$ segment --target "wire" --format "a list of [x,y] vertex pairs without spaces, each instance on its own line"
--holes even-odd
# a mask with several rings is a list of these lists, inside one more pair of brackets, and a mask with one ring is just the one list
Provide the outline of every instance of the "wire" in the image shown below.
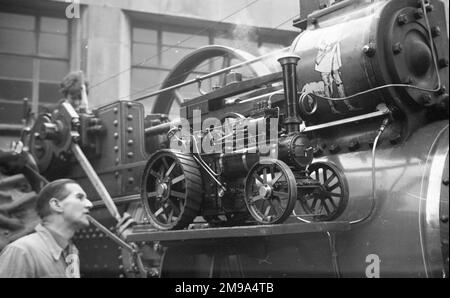
[[376,149],[379,139],[383,133],[389,123],[389,118],[385,118],[382,123],[381,127],[379,128],[378,133],[374,141],[372,151],[372,166],[371,170],[372,176],[372,199],[371,208],[368,214],[364,217],[360,219],[353,221],[349,222],[351,225],[363,222],[364,221],[371,217],[375,209],[376,205],[376,153]]
[[[112,101],[117,101],[123,99],[131,97],[149,90],[152,91],[156,91],[161,85],[164,81],[164,80],[157,83],[155,84],[136,91],[127,95],[118,98]],[[203,64],[199,65],[196,69],[197,71],[217,61],[222,58],[222,56],[214,59],[205,61]],[[277,29],[288,22],[300,15],[296,14],[275,27],[273,29]],[[187,74],[192,72],[192,70],[188,70],[188,71],[182,73],[171,79],[172,81],[177,79]],[[236,48],[234,49],[241,50],[241,48],[240,48]]]
[[[220,20],[215,22],[215,24],[205,28],[189,36],[185,39],[176,43],[175,45],[169,47],[161,52],[162,53],[166,52],[172,49],[176,46],[178,46],[204,32],[208,30],[212,29],[216,27],[218,23],[222,22],[231,17],[235,15],[254,4],[261,0],[253,0],[253,1],[247,4],[243,7],[234,12]],[[97,83],[93,84],[90,88],[91,90],[96,87],[122,74],[129,71],[133,68],[131,67],[128,68],[123,70]],[[136,65],[137,66],[141,66],[155,58],[159,56],[159,54],[156,54],[145,59],[141,62]]]

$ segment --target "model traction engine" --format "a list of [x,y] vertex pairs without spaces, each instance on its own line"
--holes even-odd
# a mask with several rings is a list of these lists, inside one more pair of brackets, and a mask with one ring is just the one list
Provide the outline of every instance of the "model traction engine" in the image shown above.
[[[199,55],[208,58],[230,52],[228,47],[212,46],[199,49],[181,61],[169,75],[155,101],[152,118],[144,125],[144,107],[138,102],[117,102],[98,108],[91,114],[77,114],[69,104],[63,104],[51,114],[40,115],[31,133],[30,149],[42,174],[52,179],[63,176],[76,178],[93,196],[95,188],[111,214],[119,221],[123,206],[143,206],[146,219],[141,222],[160,230],[176,230],[188,227],[199,215],[212,225],[275,224],[298,219],[304,222],[343,220],[352,225],[375,222],[348,232],[344,246],[358,238],[363,243],[375,243],[381,255],[385,251],[371,235],[386,235],[383,225],[387,222],[401,226],[411,238],[434,237],[445,244],[437,244],[448,267],[448,195],[430,196],[426,203],[410,200],[411,192],[433,194],[433,179],[425,186],[429,172],[438,168],[440,177],[449,169],[434,163],[434,159],[448,158],[448,141],[444,132],[448,130],[448,39],[444,34],[446,23],[440,12],[443,5],[438,1],[411,0],[381,1],[347,0],[310,14],[305,21],[296,24],[304,30],[295,40],[287,53],[278,59],[283,72],[265,74],[249,80],[237,81],[182,103],[180,110],[182,121],[170,122],[159,114],[167,114],[177,89],[185,85],[175,78],[185,79],[186,68],[193,70],[200,64]],[[345,253],[362,254],[366,249],[357,246],[344,249],[342,260],[346,260]],[[420,219],[420,236],[411,220],[414,215],[422,218],[424,210],[428,212],[425,220]],[[345,263],[349,270],[361,270],[350,255]],[[425,260],[423,248],[413,252],[418,260]],[[429,272],[438,272],[442,263],[430,264]],[[406,248],[414,247],[406,240],[398,244]],[[187,83],[198,83],[211,76],[204,76]],[[212,75],[220,75],[235,68],[230,67]],[[398,175],[398,167],[412,169]],[[414,265],[413,272],[420,271],[419,265]],[[381,160],[382,166],[376,166],[375,160]],[[437,258],[433,249],[431,262]],[[216,120],[200,122],[199,118]],[[399,177],[391,182],[390,175]],[[438,222],[447,215],[447,221]]]

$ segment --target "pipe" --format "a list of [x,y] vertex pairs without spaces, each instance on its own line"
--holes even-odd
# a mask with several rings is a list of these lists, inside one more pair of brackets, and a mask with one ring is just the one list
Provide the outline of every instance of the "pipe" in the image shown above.
[[283,72],[283,78],[284,90],[287,104],[286,105],[286,119],[284,123],[286,127],[288,134],[300,132],[300,127],[299,127],[302,122],[302,120],[299,116],[297,104],[297,80],[296,67],[300,57],[294,55],[290,56],[286,56],[277,60],[281,65]]
[[87,175],[89,179],[100,196],[111,215],[118,221],[120,221],[121,217],[119,212],[110,195],[102,182],[91,165],[79,146],[72,142],[71,149],[76,158]]

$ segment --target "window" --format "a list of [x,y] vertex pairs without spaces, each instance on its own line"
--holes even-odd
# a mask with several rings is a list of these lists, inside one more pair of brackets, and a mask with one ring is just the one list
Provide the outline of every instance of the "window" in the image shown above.
[[19,14],[7,12],[0,12],[0,123],[20,124],[22,116],[22,98],[28,97],[32,105],[40,110],[50,104],[56,103],[61,97],[59,90],[59,82],[69,71],[69,22],[65,19],[48,16],[25,14]]
[[[144,23],[137,23],[132,27],[132,49],[131,92],[131,100],[160,89],[161,84],[168,74],[181,59],[193,51],[203,46],[213,44],[228,46],[246,51],[256,56],[266,54],[269,49],[273,50],[287,46],[292,40],[279,40],[267,39],[262,34],[258,35],[255,29],[244,31],[235,29],[226,31],[210,30],[203,30],[197,27],[179,27],[168,25],[148,25]],[[201,64],[189,76],[186,80],[194,79],[197,75],[203,75],[222,68],[227,65],[232,65],[239,62],[233,60],[225,62],[223,58],[214,58]],[[179,90],[183,98],[192,98],[200,95],[197,85],[190,85]],[[211,80],[202,84],[202,89],[209,90],[219,82],[219,78],[212,78]],[[178,117],[179,102],[174,101],[169,117],[173,119]],[[145,105],[146,113],[150,113],[153,103],[152,99],[141,102]],[[241,68],[242,75],[246,78],[246,70]]]

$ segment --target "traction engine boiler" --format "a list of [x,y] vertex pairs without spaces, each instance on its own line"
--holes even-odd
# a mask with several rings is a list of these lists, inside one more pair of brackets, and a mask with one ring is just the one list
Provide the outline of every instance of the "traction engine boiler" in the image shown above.
[[[294,23],[302,30],[289,48],[263,59],[224,46],[209,46],[199,49],[181,60],[169,74],[159,91],[142,98],[155,97],[152,114],[145,116],[140,100],[115,102],[88,113],[76,113],[68,103],[61,104],[52,114],[40,114],[29,135],[29,150],[37,165],[31,172],[50,180],[65,177],[76,179],[95,200],[92,214],[94,226],[79,233],[76,238],[85,275],[187,277],[245,277],[366,276],[372,259],[378,262],[380,277],[448,277],[448,155],[449,147],[448,124],[448,32],[443,2],[435,0],[345,0],[314,11]],[[206,60],[226,56],[241,60],[238,64],[186,82],[187,76]],[[122,241],[108,230],[128,212],[137,223]],[[189,84],[197,84],[202,94],[194,98],[182,98],[178,89]],[[208,92],[201,91],[201,82],[215,76],[221,77],[223,85]],[[180,120],[170,121],[167,116],[174,100],[181,100]],[[238,72],[238,67],[247,67],[254,77],[243,79]],[[277,71],[272,71],[264,63],[268,60],[279,63]]]

